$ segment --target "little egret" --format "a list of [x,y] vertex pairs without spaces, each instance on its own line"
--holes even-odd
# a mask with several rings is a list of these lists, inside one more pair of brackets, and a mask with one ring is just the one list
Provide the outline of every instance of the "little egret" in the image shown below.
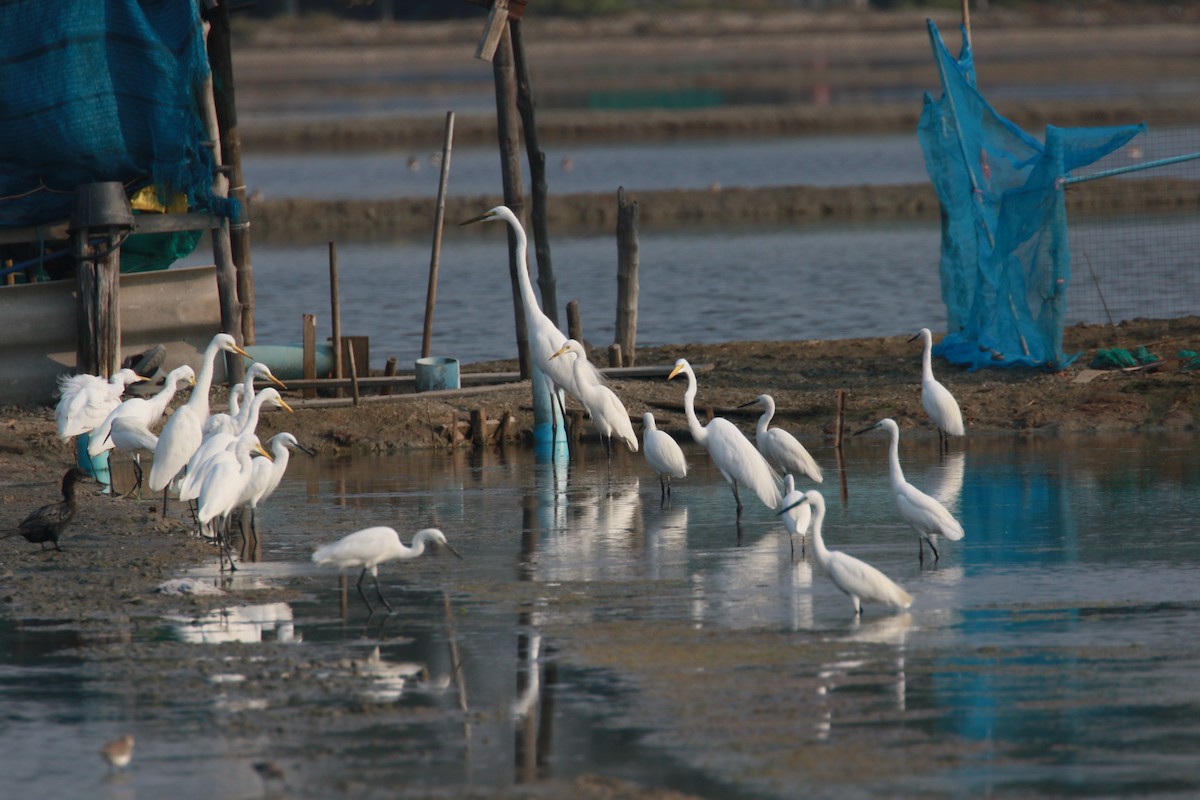
[[214,336],[204,353],[201,368],[196,379],[195,387],[187,403],[178,408],[168,420],[160,434],[150,475],[150,488],[155,491],[163,490],[164,494],[164,515],[166,504],[166,491],[168,486],[200,445],[203,437],[202,428],[209,411],[209,394],[213,377],[215,359],[220,352],[233,352],[248,358],[249,354],[239,346],[230,334],[220,333]]
[[123,369],[112,375],[107,381],[97,376],[87,374],[61,377],[59,381],[60,399],[56,406],[56,417],[59,436],[63,439],[89,432],[102,422],[109,413],[120,404],[120,399],[128,385],[146,380],[131,369]]
[[731,486],[735,498],[739,519],[743,509],[738,490],[738,483],[743,484],[755,492],[763,503],[773,509],[778,508],[782,498],[781,481],[763,456],[735,425],[724,418],[716,417],[706,425],[701,425],[696,415],[694,404],[697,388],[695,375],[687,360],[678,359],[667,380],[681,373],[686,374],[688,385],[684,397],[685,411],[689,429],[695,441],[704,447],[722,475]]
[[31,543],[39,543],[44,551],[46,542],[52,543],[55,550],[62,551],[57,541],[63,530],[73,519],[77,510],[76,495],[76,484],[80,481],[92,481],[91,477],[79,467],[71,467],[64,475],[61,486],[63,501],[45,505],[32,512],[19,523],[17,530],[0,537],[5,538],[18,534]]
[[964,436],[965,429],[959,405],[950,391],[934,378],[932,367],[932,334],[928,328],[921,328],[908,342],[921,338],[923,342],[922,375],[921,385],[922,403],[924,409],[938,430],[940,447],[944,450],[949,449],[949,436]]
[[257,537],[256,518],[257,507],[277,488],[285,473],[290,460],[290,453],[292,448],[298,449],[310,456],[316,456],[312,450],[300,444],[292,433],[282,432],[269,439],[268,444],[272,459],[253,459],[251,463],[251,474],[238,503],[249,508],[251,534]]
[[362,581],[369,571],[373,579],[378,598],[390,612],[392,608],[380,590],[377,574],[379,564],[392,560],[411,560],[420,556],[430,542],[443,546],[458,558],[463,558],[447,541],[443,532],[435,528],[422,529],[413,536],[411,548],[400,541],[399,534],[392,528],[384,526],[375,526],[351,533],[337,541],[318,548],[312,555],[313,562],[320,565],[334,565],[340,570],[350,568],[362,568],[356,585],[359,593],[369,611],[373,610],[362,588]]
[[662,498],[669,498],[671,493],[670,478],[686,478],[687,466],[685,457],[678,443],[667,432],[657,429],[653,413],[645,412],[643,416],[643,447],[646,460],[659,475]]
[[[823,539],[822,528],[825,511],[824,498],[817,490],[808,490],[796,503],[812,506],[812,536],[817,562],[838,589],[852,598],[856,618],[862,615],[861,602],[877,602],[903,609],[909,608],[914,600],[910,594],[876,568],[859,559],[840,551],[827,550]],[[785,505],[779,514],[786,515],[795,507]]]
[[189,365],[183,365],[171,371],[166,377],[163,389],[150,398],[132,397],[123,401],[107,415],[105,419],[93,429],[93,434],[89,442],[88,454],[94,457],[116,445],[108,434],[115,419],[123,417],[137,419],[137,424],[149,430],[153,428],[161,419],[166,409],[183,383],[195,385],[195,373]]
[[822,470],[815,460],[797,439],[792,434],[778,427],[772,428],[768,427],[775,413],[775,403],[770,395],[764,394],[740,407],[758,405],[764,409],[756,425],[756,446],[768,462],[785,474],[803,474],[816,483],[821,483],[823,479]]
[[899,429],[895,421],[885,417],[874,425],[856,432],[856,436],[879,428],[888,431],[891,436],[889,455],[889,475],[894,496],[902,518],[918,533],[919,549],[919,560],[923,565],[923,545],[928,542],[936,562],[940,557],[934,541],[939,534],[952,541],[961,540],[965,534],[962,526],[944,506],[935,499],[914,487],[905,480],[898,457]]
[[[520,221],[508,207],[502,205],[493,208],[476,217],[459,224],[465,225],[477,222],[500,220],[505,221],[513,232],[516,240],[517,273],[520,296],[525,315],[531,359],[534,365],[548,377],[553,385],[564,390],[574,396],[579,397],[572,365],[564,361],[552,362],[552,357],[563,345],[568,338],[541,309],[535,294],[528,274],[527,255],[528,240]],[[591,373],[592,382],[603,385],[603,375],[585,359],[583,367]],[[553,392],[552,403],[557,403],[560,411],[565,415],[562,399],[556,388]]]
[[623,442],[631,452],[636,452],[639,446],[628,411],[618,396],[608,387],[593,380],[595,369],[591,368],[582,345],[574,339],[569,339],[550,357],[552,361],[563,355],[573,355],[572,370],[575,388],[573,393],[584,406],[605,443],[607,455],[611,458],[613,436]]
[[784,476],[784,495],[782,503],[784,509],[780,514],[788,531],[793,555],[794,553],[794,539],[798,534],[801,539],[803,556],[805,552],[805,538],[811,522],[812,513],[810,504],[804,502],[804,493],[796,490],[793,475],[789,473]]

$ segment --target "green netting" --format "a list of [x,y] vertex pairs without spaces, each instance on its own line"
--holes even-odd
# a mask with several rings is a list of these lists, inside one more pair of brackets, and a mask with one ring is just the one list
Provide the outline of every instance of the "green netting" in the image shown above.
[[229,214],[228,203],[212,196],[213,157],[204,143],[206,137],[197,99],[208,69],[197,3],[172,0],[88,0],[84,2],[51,2],[47,0],[6,0],[0,3],[0,196],[0,226],[19,226],[51,222],[70,217],[75,187],[92,182],[120,181],[130,190],[153,184],[162,198],[182,193],[191,208]]
[[1048,126],[1044,144],[998,114],[976,89],[973,57],[964,30],[962,50],[957,60],[947,51],[933,22],[927,23],[944,94],[936,101],[927,93],[918,131],[928,170],[942,206],[941,286],[948,317],[948,332],[934,351],[953,362],[973,367],[1022,364],[1056,370],[1071,362],[1061,351],[1070,265],[1063,183],[1071,171],[1098,160],[1146,129],[1144,125],[1070,129]]

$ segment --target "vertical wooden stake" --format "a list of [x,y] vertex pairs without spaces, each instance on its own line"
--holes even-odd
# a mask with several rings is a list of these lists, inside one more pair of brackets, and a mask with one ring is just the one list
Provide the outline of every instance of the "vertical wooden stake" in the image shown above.
[[484,447],[487,443],[487,417],[486,412],[482,409],[473,409],[470,415],[470,439],[473,445],[477,447]]
[[433,314],[435,305],[445,209],[445,200],[450,164],[454,123],[454,111],[449,111],[446,115],[439,185],[435,215],[433,240],[428,282],[421,353],[423,358],[430,357]]
[[844,418],[846,398],[846,391],[840,388],[837,392],[835,423],[835,428],[834,447],[838,449],[842,447],[844,431]]
[[573,300],[567,303],[568,337],[582,343],[583,341],[582,327],[579,304],[578,300]]
[[618,252],[618,292],[615,330],[617,343],[621,345],[624,358],[624,366],[634,366],[635,360],[638,298],[639,288],[638,278],[639,262],[638,219],[638,202],[627,202],[624,190],[621,186],[618,191],[617,242]]
[[609,366],[615,368],[621,367],[623,363],[623,358],[622,347],[620,343],[612,343],[609,348]]
[[967,45],[971,46],[971,28],[969,4],[969,0],[961,0],[961,18],[965,33]]
[[[390,377],[395,376],[397,372],[398,362],[397,357],[393,356],[387,359],[383,373],[385,377]],[[382,395],[391,396],[393,392],[393,388],[390,384],[381,387],[380,394]]]
[[[329,272],[333,357],[333,378],[344,378],[342,358],[339,285],[339,272],[336,241],[329,241]],[[343,396],[341,388],[335,391],[335,396]]]
[[[312,379],[316,377],[316,316],[312,314],[304,314],[302,320],[303,362],[303,374],[305,379]],[[316,398],[316,389],[306,387],[303,391],[303,398]]]
[[352,386],[353,405],[358,406],[360,397],[360,390],[354,348],[350,347],[347,351],[349,364],[350,375]]

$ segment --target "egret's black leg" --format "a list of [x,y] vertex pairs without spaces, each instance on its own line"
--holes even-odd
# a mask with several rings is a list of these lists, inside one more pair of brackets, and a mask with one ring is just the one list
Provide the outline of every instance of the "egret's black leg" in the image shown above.
[[934,556],[935,563],[940,559],[940,555],[933,542],[932,538],[928,538],[927,540],[931,550],[933,552]]
[[374,585],[379,599],[388,610],[390,612],[393,610],[386,598],[382,594],[378,580],[377,574],[373,574]]
[[373,613],[373,609],[366,595],[363,590],[362,585],[363,580],[367,574],[368,568],[364,567],[356,584],[357,589],[360,596],[368,608],[369,613]]

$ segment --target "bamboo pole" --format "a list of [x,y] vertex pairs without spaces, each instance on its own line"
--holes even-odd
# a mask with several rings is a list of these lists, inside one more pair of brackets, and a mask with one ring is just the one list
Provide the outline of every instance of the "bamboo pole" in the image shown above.
[[455,115],[453,111],[448,111],[446,117],[442,153],[441,167],[434,224],[433,240],[428,282],[421,353],[423,358],[429,357],[431,353],[432,322],[436,298],[438,276],[445,211],[445,202],[450,164]]
[[[340,295],[339,287],[340,283],[336,242],[331,240],[328,245],[332,337],[333,357],[333,377],[338,378],[344,377],[341,340]],[[336,396],[342,396],[339,389]]]
[[967,45],[971,47],[971,24],[970,17],[969,0],[961,0],[961,17]]
[[638,222],[639,208],[637,201],[628,202],[623,187],[619,187],[617,196],[618,202],[617,233],[618,267],[617,275],[618,293],[615,328],[616,342],[621,348],[624,366],[633,366],[635,361],[638,298],[639,288],[638,278],[639,262]]

